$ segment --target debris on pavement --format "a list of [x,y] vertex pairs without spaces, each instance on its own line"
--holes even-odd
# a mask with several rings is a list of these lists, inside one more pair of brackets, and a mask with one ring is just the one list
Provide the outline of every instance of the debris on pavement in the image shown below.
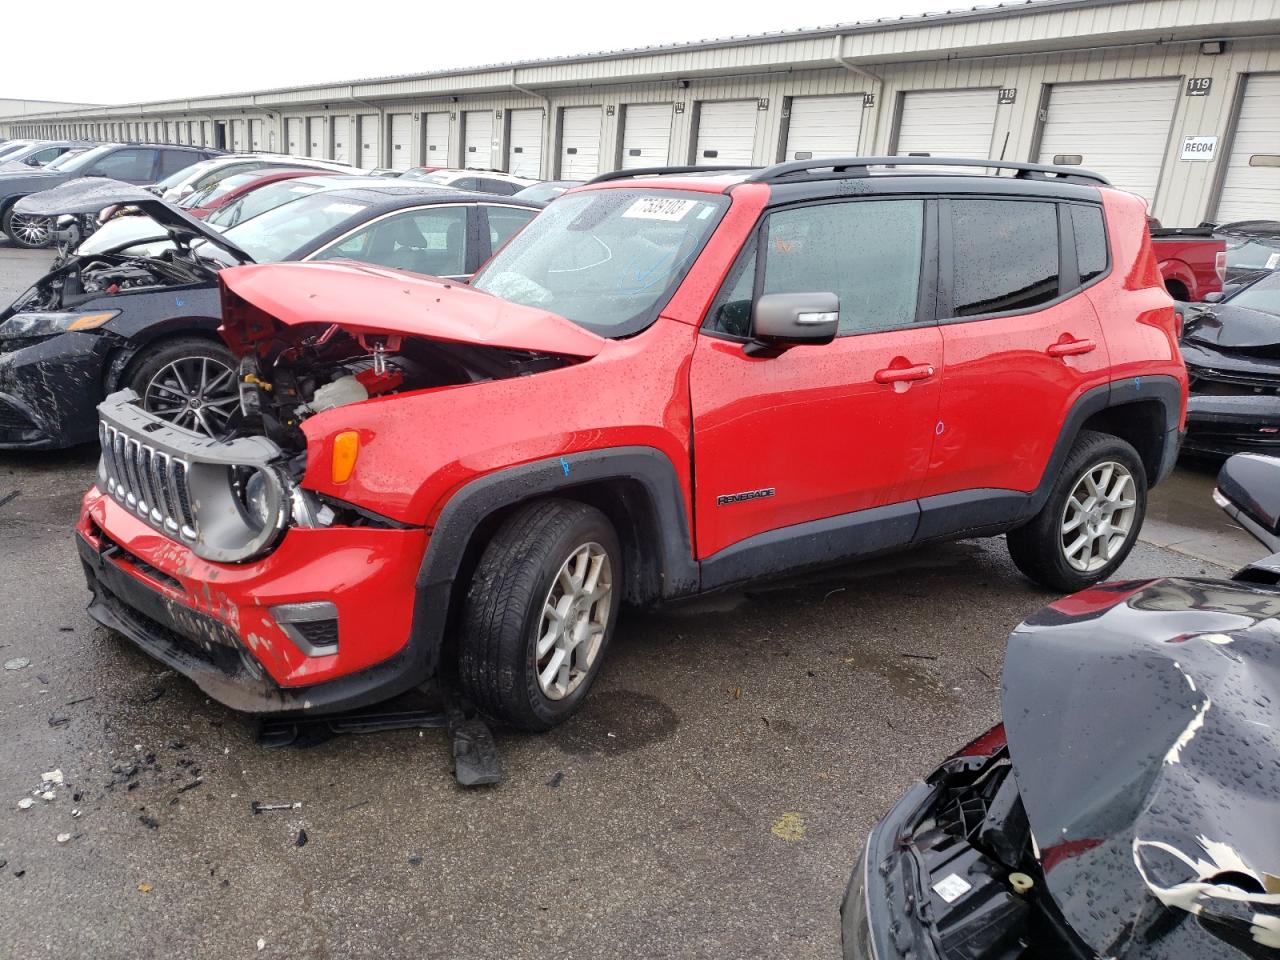
[[302,847],[306,845],[309,839],[307,831],[304,829],[300,829],[295,842],[296,847]]
[[19,496],[21,492],[20,490],[14,490],[0,498],[0,507],[4,506]]
[[266,945],[265,939],[261,938],[258,938],[256,945],[258,951],[264,950]]
[[554,789],[559,787],[563,781],[564,777],[564,771],[557,771],[550,779],[547,783],[548,786]]
[[137,888],[139,892],[146,894],[152,892],[154,886],[150,883],[145,882],[138,884]]
[[56,840],[59,844],[64,844],[68,842],[72,839],[72,835],[69,833],[62,833],[57,835]]
[[53,801],[56,797],[55,791],[50,790],[46,790],[40,793],[41,799],[47,802]]
[[771,827],[771,833],[776,837],[784,841],[793,842],[804,839],[806,829],[804,819],[799,813],[787,812],[777,819]]
[[22,810],[26,810],[32,807],[34,803],[34,799],[27,797],[18,801],[17,807]]
[[302,802],[298,801],[281,803],[263,803],[259,801],[253,801],[251,804],[252,813],[255,815],[265,812],[279,811],[297,809],[302,808]]
[[64,782],[64,775],[60,768],[43,774],[41,779],[43,784],[51,784],[62,785]]
[[5,662],[4,669],[11,671],[23,669],[30,665],[30,660],[26,658],[14,658]]

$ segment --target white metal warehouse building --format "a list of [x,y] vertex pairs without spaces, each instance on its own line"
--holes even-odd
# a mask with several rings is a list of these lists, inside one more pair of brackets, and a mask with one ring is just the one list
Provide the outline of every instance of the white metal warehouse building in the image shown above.
[[1098,170],[1120,186],[1145,196],[1164,225],[1185,227],[1205,220],[1280,219],[1280,0],[1033,0],[977,9],[763,35],[379,79],[191,99],[65,110],[0,119],[0,135],[163,141],[327,157],[364,167],[455,166],[504,169],[531,177],[581,179],[610,169],[670,164],[756,164],[831,156],[923,153],[1075,164]]

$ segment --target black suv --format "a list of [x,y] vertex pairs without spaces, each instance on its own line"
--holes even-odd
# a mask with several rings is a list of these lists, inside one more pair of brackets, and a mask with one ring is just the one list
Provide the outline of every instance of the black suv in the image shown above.
[[0,173],[0,228],[14,245],[26,248],[46,247],[53,238],[53,224],[50,218],[20,215],[14,211],[14,205],[21,197],[46,190],[78,177],[103,177],[138,185],[153,184],[195,163],[220,155],[221,151],[188,146],[134,143],[109,143],[92,148],[51,170],[41,169]]

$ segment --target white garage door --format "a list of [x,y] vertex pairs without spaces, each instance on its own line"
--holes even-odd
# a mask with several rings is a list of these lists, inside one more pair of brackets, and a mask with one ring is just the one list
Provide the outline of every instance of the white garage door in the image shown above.
[[358,117],[359,128],[358,133],[358,161],[361,168],[372,169],[380,166],[380,142],[379,119],[376,114],[365,114]]
[[698,129],[694,165],[748,165],[752,163],[757,119],[759,113],[757,100],[742,101],[704,102],[699,106]]
[[1248,78],[1228,158],[1222,192],[1217,206],[1216,219],[1220,222],[1254,219],[1280,220],[1280,76],[1255,76]]
[[351,117],[345,116],[337,116],[332,119],[334,160],[345,163],[351,163]]
[[562,115],[561,134],[560,174],[561,179],[590,179],[600,172],[600,162],[601,111],[599,107],[564,108]]
[[469,111],[463,114],[464,130],[464,146],[463,167],[471,169],[488,169],[492,167],[493,114],[489,111]]
[[450,119],[448,113],[428,113],[425,122],[425,144],[423,166],[447,167],[449,163],[450,135]]
[[390,119],[391,144],[390,167],[395,170],[407,170],[411,165],[411,155],[412,119],[410,114],[391,114]]
[[919,154],[980,158],[989,158],[991,154],[998,91],[984,88],[948,91],[917,91],[904,94],[898,132],[896,153],[900,155]]
[[541,174],[541,164],[543,113],[541,109],[522,109],[509,111],[508,149],[507,170],[514,175],[538,179]]
[[212,136],[209,121],[200,121],[200,141],[201,145],[212,146]]
[[859,94],[852,96],[808,97],[795,97],[791,103],[784,161],[857,156],[864,97]]
[[251,119],[249,122],[249,131],[250,149],[256,151],[260,151],[264,149],[263,136],[263,121],[260,119]]
[[1061,85],[1051,88],[1046,120],[1041,135],[1040,162],[1078,165],[1106,176],[1116,187],[1142,196],[1149,202],[1154,201],[1180,86],[1179,80],[1166,80]]
[[301,118],[286,118],[286,138],[285,153],[294,156],[301,156],[305,155],[304,142],[303,122]]
[[656,104],[629,104],[624,107],[623,130],[623,145],[620,168],[627,169],[668,165],[673,112],[672,103]]
[[307,157],[325,158],[326,153],[324,116],[309,116],[307,120]]

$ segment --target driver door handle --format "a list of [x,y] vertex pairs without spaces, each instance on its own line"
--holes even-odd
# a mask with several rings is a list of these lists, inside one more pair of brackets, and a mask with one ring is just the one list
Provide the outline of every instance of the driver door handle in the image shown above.
[[900,382],[909,382],[925,380],[933,376],[935,371],[934,366],[927,364],[922,364],[904,367],[891,367],[878,370],[874,375],[875,382],[879,384],[890,384]]
[[1049,346],[1045,352],[1051,357],[1060,358],[1069,356],[1085,354],[1091,352],[1096,349],[1096,344],[1093,340],[1083,339],[1079,340],[1061,340]]

